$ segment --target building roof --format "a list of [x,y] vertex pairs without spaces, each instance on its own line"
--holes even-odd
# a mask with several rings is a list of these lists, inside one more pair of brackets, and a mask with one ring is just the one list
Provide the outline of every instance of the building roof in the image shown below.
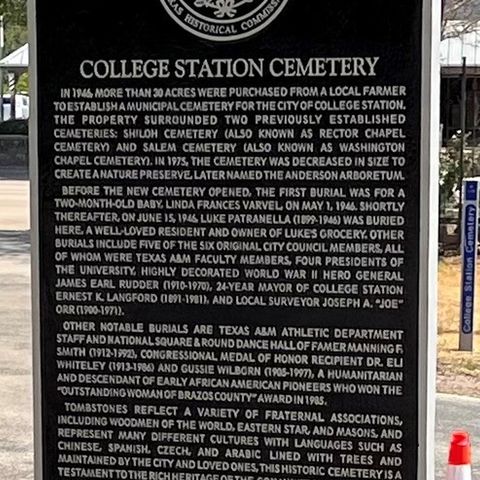
[[[467,66],[472,67],[480,67],[480,22],[477,28],[465,34],[447,38],[441,42],[440,51],[440,60],[442,67],[461,67],[463,57],[467,57]],[[0,67],[9,70],[17,70],[24,71],[28,69],[29,59],[28,43],[21,47],[0,60]],[[455,22],[447,22],[451,24]]]
[[441,43],[440,50],[440,60],[442,67],[462,66],[463,57],[466,57],[467,66],[480,66],[480,30],[476,30],[459,36],[444,39]]

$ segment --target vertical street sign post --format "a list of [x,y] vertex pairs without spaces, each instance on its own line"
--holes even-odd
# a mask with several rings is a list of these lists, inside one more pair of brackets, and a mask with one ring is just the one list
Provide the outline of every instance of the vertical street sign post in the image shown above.
[[462,193],[463,199],[462,225],[461,230],[462,240],[461,244],[462,260],[461,314],[460,331],[460,340],[459,347],[461,351],[473,351],[474,313],[475,296],[476,274],[478,234],[479,183],[479,178],[464,179]]
[[436,228],[436,154],[438,147],[438,58],[439,5],[431,0],[398,2],[338,0],[146,0],[135,4],[122,0],[70,2],[30,0],[33,104],[31,129],[33,297],[35,357],[36,479],[217,480],[372,478],[388,480],[433,479],[433,442]]

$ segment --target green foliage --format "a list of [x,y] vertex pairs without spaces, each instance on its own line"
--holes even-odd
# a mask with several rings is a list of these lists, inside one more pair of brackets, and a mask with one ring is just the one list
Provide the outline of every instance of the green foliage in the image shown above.
[[28,73],[23,73],[25,74],[20,75],[19,79],[17,83],[17,92],[19,93],[28,94],[29,90],[29,80]]
[[458,181],[458,158],[457,153],[455,150],[448,148],[443,148],[440,153],[440,182],[439,186],[440,192],[440,205],[442,210],[446,208],[447,205],[453,201],[455,191]]
[[0,15],[4,15],[5,33],[5,47],[4,56],[18,48],[27,42],[27,0],[0,0]]
[[[440,205],[442,210],[456,203],[455,198],[458,197],[458,190],[460,175],[460,165],[461,135],[454,135],[448,142],[446,148],[442,148],[440,154]],[[464,178],[469,177],[480,176],[480,148],[472,148],[467,145],[465,149],[464,157],[463,172]],[[468,143],[468,138],[471,134],[466,134],[466,144]]]
[[[5,56],[25,44],[28,40],[27,19],[27,0],[0,0],[0,15],[3,15],[4,19],[5,43],[5,48],[3,54]],[[28,76],[22,76],[17,87],[18,91],[28,91]],[[8,86],[6,81],[4,81],[4,93],[8,93]]]

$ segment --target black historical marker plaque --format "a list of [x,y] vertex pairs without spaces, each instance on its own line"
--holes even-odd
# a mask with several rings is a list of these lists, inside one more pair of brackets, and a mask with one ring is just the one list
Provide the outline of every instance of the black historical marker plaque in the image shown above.
[[422,480],[427,476],[426,444],[431,414],[426,408],[431,382],[428,372],[428,235],[430,128],[430,41],[433,15],[429,1],[331,0],[114,0],[72,2],[37,0],[34,45],[36,92],[32,145],[35,225],[34,304],[37,322],[37,474],[46,480],[88,479],[163,480],[312,480],[333,479]]

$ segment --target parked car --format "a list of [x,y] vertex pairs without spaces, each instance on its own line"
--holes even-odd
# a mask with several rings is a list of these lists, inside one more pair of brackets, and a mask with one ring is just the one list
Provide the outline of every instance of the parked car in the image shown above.
[[8,120],[0,123],[0,135],[28,135],[28,120],[24,119],[18,119],[16,120]]
[[[29,116],[29,96],[22,94],[16,94],[15,97],[15,119],[27,119]],[[3,94],[3,120],[5,121],[11,119],[11,94]]]

